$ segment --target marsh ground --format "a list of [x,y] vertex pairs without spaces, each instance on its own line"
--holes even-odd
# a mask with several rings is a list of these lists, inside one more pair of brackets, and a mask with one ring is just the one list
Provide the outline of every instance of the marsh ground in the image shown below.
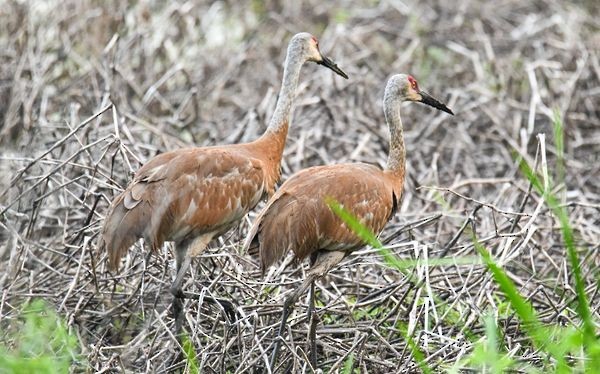
[[[352,161],[385,164],[388,134],[380,105],[385,81],[392,73],[412,73],[424,89],[448,103],[456,114],[454,118],[414,103],[402,110],[408,154],[408,176],[401,208],[381,237],[399,258],[412,261],[410,278],[386,265],[377,251],[367,247],[346,260],[317,285],[320,323],[317,330],[320,367],[326,372],[348,370],[349,364],[362,373],[418,371],[405,336],[412,336],[432,370],[478,367],[465,359],[484,336],[484,316],[491,315],[499,327],[502,349],[520,364],[544,367],[543,353],[534,348],[474,248],[472,233],[490,250],[546,324],[578,324],[571,270],[555,216],[518,168],[523,159],[544,175],[567,209],[577,239],[587,294],[597,321],[600,304],[598,293],[600,229],[600,8],[597,2],[508,0],[491,2],[380,1],[216,2],[24,1],[10,0],[0,10],[0,135],[2,143],[0,193],[0,274],[2,323],[8,332],[26,300],[44,298],[77,334],[83,355],[75,370],[149,372],[171,371],[187,364],[176,360],[177,343],[171,334],[168,286],[173,275],[170,246],[147,260],[139,244],[131,250],[118,276],[107,272],[104,255],[95,251],[94,241],[110,200],[130,181],[133,171],[155,154],[184,146],[232,143],[254,139],[264,130],[277,98],[286,43],[297,31],[309,31],[320,38],[321,51],[332,57],[351,77],[346,81],[310,63],[303,70],[282,168],[285,177],[307,166]],[[195,261],[185,286],[199,297],[186,303],[186,325],[201,372],[252,372],[264,362],[285,294],[298,285],[305,268],[279,266],[261,277],[254,260],[239,252],[241,239],[253,217],[252,213],[238,229],[223,237],[200,261]],[[311,372],[306,360],[305,299],[300,300],[281,361],[297,372]],[[201,301],[205,293],[232,300],[245,318],[231,325],[219,308]],[[442,257],[450,260],[433,266],[430,261]],[[15,336],[4,333],[3,340],[9,342]]]

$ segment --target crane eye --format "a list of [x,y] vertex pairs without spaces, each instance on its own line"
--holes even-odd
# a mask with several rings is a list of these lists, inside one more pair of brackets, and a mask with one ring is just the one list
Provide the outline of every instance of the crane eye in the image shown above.
[[315,39],[317,38],[313,36],[312,39],[316,46],[318,47],[319,44],[317,39]]
[[411,86],[413,89],[418,91],[418,85],[416,80],[411,76],[409,76],[408,79],[411,85]]

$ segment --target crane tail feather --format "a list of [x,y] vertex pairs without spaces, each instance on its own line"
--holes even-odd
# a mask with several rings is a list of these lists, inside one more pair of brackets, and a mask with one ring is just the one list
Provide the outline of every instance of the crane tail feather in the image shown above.
[[99,251],[106,250],[108,257],[108,266],[111,271],[117,271],[121,260],[131,246],[140,238],[145,237],[144,233],[150,216],[150,208],[148,202],[142,202],[134,206],[133,209],[128,209],[125,205],[127,190],[114,200],[109,211],[106,216],[98,242],[97,246]]

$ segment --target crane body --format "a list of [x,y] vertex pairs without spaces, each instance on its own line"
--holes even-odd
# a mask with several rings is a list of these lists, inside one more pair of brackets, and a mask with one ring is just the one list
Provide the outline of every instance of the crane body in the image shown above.
[[98,247],[107,251],[110,269],[117,270],[122,257],[136,240],[143,238],[147,246],[154,250],[160,248],[166,240],[175,242],[176,276],[171,288],[174,297],[173,308],[177,334],[181,331],[183,302],[182,281],[192,258],[201,254],[212,239],[217,237],[236,225],[264,196],[272,195],[276,184],[280,177],[280,164],[291,118],[295,93],[302,65],[308,60],[324,66],[347,79],[346,74],[330,59],[322,55],[315,37],[307,33],[299,33],[294,36],[288,45],[281,88],[275,110],[265,133],[254,142],[220,146],[179,149],[156,156],[140,168],[127,188],[113,200],[105,219],[101,232]]
[[[406,153],[399,105],[404,101],[414,101],[421,102],[453,115],[445,105],[419,89],[416,80],[410,75],[399,74],[391,77],[387,84],[384,96],[384,109],[386,121],[390,131],[390,148],[386,167],[382,169],[365,163],[351,163],[312,167],[301,171],[289,178],[271,198],[257,217],[248,235],[244,248],[251,253],[258,252],[263,272],[291,250],[298,261],[310,257],[310,268],[302,284],[287,297],[284,303],[281,322],[271,358],[271,367],[274,371],[280,343],[279,339],[284,332],[287,319],[296,300],[311,286],[309,310],[314,309],[314,281],[327,273],[348,254],[364,245],[362,239],[345,224],[330,208],[326,202],[331,199],[336,201],[351,213],[367,228],[377,235],[392,217],[402,197],[405,175]],[[311,358],[313,366],[316,370],[316,356],[313,337]]]

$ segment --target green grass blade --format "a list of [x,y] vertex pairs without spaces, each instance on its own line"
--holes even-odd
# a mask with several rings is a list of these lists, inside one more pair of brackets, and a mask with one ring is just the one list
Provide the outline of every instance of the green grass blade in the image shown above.
[[[333,199],[327,197],[326,201],[332,211],[352,230],[363,240],[372,247],[378,250],[383,257],[386,264],[400,272],[412,281],[418,287],[420,287],[418,280],[416,280],[409,270],[414,267],[407,267],[408,261],[412,261],[416,263],[419,260],[401,260],[391,251],[383,246],[376,236],[370,230],[360,223],[356,217],[355,217],[340,204]],[[463,320],[460,313],[448,306],[446,302],[438,297],[436,294],[432,294],[435,303],[440,308],[439,312],[449,324],[456,325],[462,325]],[[479,338],[469,328],[461,330],[469,341],[474,342]],[[456,261],[451,264],[453,265],[461,261],[456,259],[450,259],[449,261]],[[474,264],[479,261],[473,260]]]
[[342,219],[347,226],[363,240],[368,244],[373,247],[378,249],[383,248],[382,244],[375,235],[367,228],[363,225],[348,211],[338,202],[330,198],[326,198],[326,202],[336,215]]
[[[349,228],[368,244],[374,248],[378,249],[384,258],[386,263],[402,272],[404,275],[411,276],[405,271],[401,271],[406,269],[406,263],[397,258],[391,251],[384,247],[374,234],[367,228],[363,225],[348,211],[340,204],[336,201],[332,199],[327,199],[326,202],[336,215],[340,217]],[[412,337],[408,333],[406,328],[403,324],[401,330],[405,338],[413,357],[421,369],[425,373],[430,373],[433,371],[428,366],[424,359],[425,355],[419,348]]]
[[197,374],[200,372],[199,369],[196,358],[196,353],[193,344],[186,334],[183,339],[183,349],[185,357],[189,371],[189,373],[193,374]]
[[432,370],[425,361],[425,355],[408,331],[408,328],[404,322],[398,322],[398,326],[404,337],[410,350],[412,356],[423,373],[428,374],[433,372]]
[[564,151],[564,130],[563,121],[559,110],[555,109],[553,113],[553,129],[555,146],[557,154],[556,176],[556,180],[560,183],[565,183],[565,174]]
[[[491,314],[484,317],[484,323],[486,335],[486,339],[477,343],[474,348],[472,353],[463,361],[473,364],[477,367],[482,369],[482,372],[490,372],[496,374],[501,374],[506,372],[514,366],[515,362],[504,352],[500,348],[498,342],[498,335],[496,322]],[[458,367],[456,366],[453,372],[457,372]]]
[[354,354],[350,354],[344,363],[344,365],[341,371],[342,374],[352,374],[353,370],[352,371],[354,364]]
[[354,216],[335,200],[327,198],[326,201],[331,210],[343,220],[345,224],[365,242],[372,247],[378,249],[381,255],[383,256],[386,263],[398,269],[402,269],[402,265],[397,257],[392,252],[385,248],[375,235],[367,228],[358,221]]
[[496,264],[488,250],[482,245],[481,245],[474,236],[473,240],[475,247],[481,255],[499,288],[506,296],[512,307],[521,321],[524,329],[537,348],[550,354],[553,359],[557,362],[557,372],[570,372],[563,355],[556,344],[552,340],[551,334],[548,333],[548,329],[540,322],[532,306],[519,292],[515,285],[501,267]]
[[[571,265],[575,282],[575,288],[578,302],[577,307],[578,314],[582,320],[585,339],[589,344],[597,340],[595,333],[596,328],[593,321],[588,300],[585,291],[585,284],[581,270],[581,266],[577,252],[573,231],[566,209],[559,204],[559,200],[549,191],[545,191],[539,177],[533,171],[527,163],[523,160],[520,165],[522,171],[531,182],[534,187],[542,196],[553,213],[558,218],[569,261]],[[600,356],[594,357],[594,363],[600,367]]]

